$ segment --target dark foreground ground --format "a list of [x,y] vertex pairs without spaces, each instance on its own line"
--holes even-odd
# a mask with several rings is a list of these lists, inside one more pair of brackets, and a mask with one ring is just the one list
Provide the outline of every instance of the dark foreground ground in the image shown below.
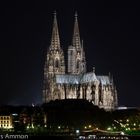
[[[73,136],[31,136],[33,137],[29,137],[29,139],[32,138],[30,139],[34,138],[32,139],[36,138],[40,140],[44,139],[42,140],[46,139],[44,140],[80,140],[80,139],[72,137]],[[130,136],[128,137],[129,139],[127,140],[140,140],[140,136]],[[100,138],[98,139],[91,139],[94,140],[102,140]],[[112,140],[110,139],[103,139],[106,140]],[[119,139],[117,140],[121,140],[123,139]],[[88,140],[87,138],[86,140]],[[82,139],[81,138],[81,140],[82,140]]]

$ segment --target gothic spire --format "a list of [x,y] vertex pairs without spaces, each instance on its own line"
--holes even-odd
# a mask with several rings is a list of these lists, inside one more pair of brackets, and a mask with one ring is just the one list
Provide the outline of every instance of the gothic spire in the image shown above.
[[78,47],[79,49],[81,45],[80,42],[80,36],[78,22],[78,16],[76,11],[75,13],[75,18],[74,29],[72,41],[72,45],[78,49]]
[[56,49],[60,48],[60,42],[59,35],[58,26],[57,22],[56,11],[54,13],[54,17],[53,26],[52,33],[51,44],[51,48]]

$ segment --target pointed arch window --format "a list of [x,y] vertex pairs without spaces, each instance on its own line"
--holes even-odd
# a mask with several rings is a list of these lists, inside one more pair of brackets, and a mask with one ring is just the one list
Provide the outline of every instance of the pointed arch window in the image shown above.
[[77,60],[76,68],[79,69],[80,61],[81,60]]
[[55,67],[58,68],[59,66],[59,60],[57,58],[55,61]]

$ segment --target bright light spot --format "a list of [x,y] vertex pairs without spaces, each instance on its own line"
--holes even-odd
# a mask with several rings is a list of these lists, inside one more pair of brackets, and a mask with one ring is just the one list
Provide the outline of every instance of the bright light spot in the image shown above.
[[111,130],[111,127],[108,127],[107,130]]
[[87,129],[86,125],[84,128]]
[[115,129],[116,129],[115,125],[114,128]]
[[128,122],[129,122],[129,119],[125,120]]
[[32,123],[32,128],[34,128],[34,127]]
[[91,128],[91,125],[89,125],[89,128]]
[[96,135],[88,135],[88,139],[95,139],[96,137]]
[[32,107],[36,107],[35,106],[32,102]]
[[58,130],[59,129],[62,127],[58,126]]
[[14,116],[15,116],[19,115],[16,113],[11,114]]
[[95,129],[98,130],[98,128]]
[[87,138],[84,136],[79,136],[79,140],[83,140]]
[[136,123],[134,123],[134,126],[136,126]]
[[76,130],[76,133],[79,134],[81,132],[78,130]]
[[122,128],[123,126],[125,129],[126,126],[122,124],[120,124]]
[[29,126],[27,126],[27,129],[29,129]]
[[126,133],[122,132],[119,134],[123,135]]
[[126,125],[129,126],[128,122]]

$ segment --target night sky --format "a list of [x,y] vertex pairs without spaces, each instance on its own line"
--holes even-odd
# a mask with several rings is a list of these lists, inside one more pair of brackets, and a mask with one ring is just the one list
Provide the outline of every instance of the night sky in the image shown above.
[[115,1],[100,1],[94,2],[86,0],[86,1],[78,0],[80,1],[66,1],[68,0],[61,1],[49,1],[18,1],[17,2],[11,1],[0,2],[0,60],[1,68],[0,78],[1,82],[0,97],[0,104],[24,105],[40,104],[42,100],[43,67],[44,65],[46,51],[49,46],[51,37],[53,17],[53,13],[56,9],[61,43],[61,45],[65,52],[71,43],[73,31],[74,19],[74,14],[77,10],[81,37],[84,41],[84,47],[86,55],[87,65],[88,71],[92,71],[92,67],[95,66],[97,75],[108,75],[109,71],[113,76],[117,88],[119,101],[119,106],[140,106],[140,61],[140,55],[139,51],[140,43],[140,11],[139,4],[131,1]]

